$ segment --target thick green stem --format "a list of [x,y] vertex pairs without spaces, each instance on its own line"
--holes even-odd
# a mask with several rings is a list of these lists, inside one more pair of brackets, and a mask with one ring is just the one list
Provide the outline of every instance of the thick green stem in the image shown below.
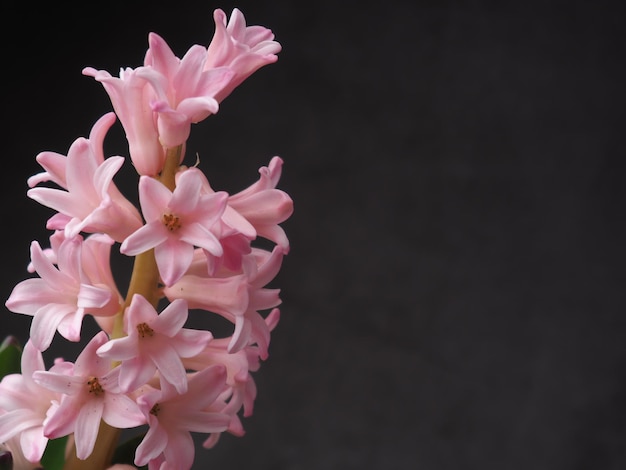
[[[134,295],[139,294],[143,296],[156,308],[161,297],[160,284],[160,278],[154,255],[154,250],[152,249],[136,256],[125,301],[120,311],[116,316],[110,338],[114,339],[124,337],[124,313],[130,304]],[[111,465],[112,458],[119,439],[120,431],[101,420],[98,436],[92,453],[86,460],[81,460],[76,457],[75,448],[70,449],[63,470],[104,470]],[[173,192],[175,186],[175,177],[180,165],[182,146],[167,150],[166,157],[163,170],[157,179]]]

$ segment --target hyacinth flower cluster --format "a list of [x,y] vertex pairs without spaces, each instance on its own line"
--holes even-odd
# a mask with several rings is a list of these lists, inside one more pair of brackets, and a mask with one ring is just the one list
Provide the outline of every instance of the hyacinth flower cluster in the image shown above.
[[[278,188],[283,162],[279,156],[272,157],[250,186],[234,194],[214,188],[197,163],[184,164],[186,143],[193,125],[216,113],[224,99],[257,69],[276,61],[281,48],[270,29],[260,26],[247,26],[243,13],[235,8],[229,18],[220,8],[214,11],[215,30],[209,46],[194,45],[179,59],[160,35],[150,33],[143,66],[121,69],[118,76],[88,66],[82,73],[103,85],[114,109],[96,121],[88,136],[73,141],[66,155],[44,150],[35,158],[44,171],[29,178],[27,196],[54,211],[45,226],[52,232],[46,245],[31,242],[27,277],[15,286],[5,304],[10,312],[32,316],[29,338],[21,353],[21,372],[5,375],[0,384],[0,444],[16,469],[41,468],[52,442],[64,442],[64,469],[102,469],[111,467],[122,429],[138,429],[131,465],[153,469],[190,469],[195,458],[194,435],[202,435],[202,447],[212,448],[224,432],[237,436],[245,434],[241,417],[251,416],[257,392],[253,375],[268,356],[270,337],[279,320],[280,290],[269,286],[278,273],[290,244],[281,224],[293,214],[293,203],[289,195]],[[126,159],[121,156],[105,156],[103,144],[109,130],[119,120],[127,139],[129,158],[137,174],[138,204],[131,203],[113,181]],[[59,357],[47,368],[43,355],[58,335],[85,346],[73,362]],[[215,337],[211,331],[187,327],[190,315],[219,315],[231,325],[231,335]],[[110,263],[113,250],[134,259],[129,284],[123,295]],[[93,337],[85,339],[83,323],[87,315],[100,327]]]

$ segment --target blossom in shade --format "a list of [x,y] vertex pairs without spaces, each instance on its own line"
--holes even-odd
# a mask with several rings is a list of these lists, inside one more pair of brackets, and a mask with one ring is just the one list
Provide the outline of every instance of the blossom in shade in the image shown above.
[[43,425],[48,411],[54,400],[60,399],[60,394],[49,390],[35,383],[31,375],[36,371],[45,369],[44,363],[41,352],[29,341],[24,346],[21,358],[21,374],[11,374],[4,377],[0,383],[0,409],[5,411],[0,416],[0,443],[8,441],[15,436],[25,458],[30,462],[36,463],[40,460],[46,447],[48,439],[44,434]]
[[165,285],[171,285],[181,278],[191,263],[195,246],[199,247],[216,256],[222,256],[222,247],[212,229],[219,220],[226,206],[227,193],[219,192],[212,194],[203,194],[200,190],[202,182],[197,172],[185,171],[178,179],[177,185],[173,192],[157,180],[143,175],[139,183],[139,199],[146,224],[130,235],[121,244],[120,251],[124,254],[133,256],[154,248],[155,257],[161,278]]
[[187,376],[181,358],[193,356],[203,350],[212,338],[210,331],[195,330],[183,328],[188,316],[187,302],[183,300],[178,300],[171,303],[158,315],[155,309],[143,296],[135,294],[125,314],[125,328],[127,336],[111,340],[99,347],[97,352],[101,357],[121,361],[119,381],[122,390],[133,391],[151,380],[158,370],[161,380],[170,383],[178,393],[184,393],[187,389]]
[[138,466],[149,465],[149,469],[174,469],[187,470],[191,468],[195,454],[192,432],[209,434],[226,431],[231,422],[231,417],[222,411],[226,405],[219,397],[227,389],[225,366],[216,365],[191,374],[187,392],[179,395],[175,388],[165,381],[160,390],[150,390],[138,396],[137,401],[149,425],[148,431],[136,450],[134,463]]
[[[219,338],[213,340],[204,350],[195,356],[184,360],[185,366],[190,369],[198,370],[220,364],[226,367],[227,374],[226,383],[229,388],[223,394],[222,398],[229,404],[222,411],[231,415],[231,422],[226,432],[236,436],[243,436],[245,431],[238,415],[239,411],[243,409],[243,417],[252,416],[254,403],[257,393],[256,385],[251,372],[257,371],[260,367],[261,355],[259,346],[249,345],[235,352],[228,352],[229,338]],[[279,310],[275,308],[265,319],[269,332],[275,328],[279,320]],[[204,441],[203,446],[207,448],[211,448],[218,443],[221,433],[213,433]]]
[[258,248],[253,248],[250,254],[244,257],[241,273],[220,277],[219,273],[215,276],[200,272],[197,268],[181,277],[176,283],[163,289],[163,293],[170,301],[180,298],[186,299],[190,309],[201,309],[216,313],[231,321],[234,325],[234,332],[230,340],[229,352],[234,352],[251,343],[257,343],[261,348],[263,358],[267,353],[267,346],[269,342],[269,330],[259,311],[272,309],[281,304],[280,290],[266,287],[269,282],[277,275],[285,252],[277,245],[271,252]]
[[57,259],[57,267],[44,253],[38,242],[32,241],[30,250],[32,267],[40,277],[27,279],[17,284],[11,293],[5,304],[10,311],[33,316],[30,331],[30,337],[34,345],[41,351],[48,349],[56,330],[68,340],[76,342],[80,340],[80,335],[83,318],[86,313],[104,316],[114,315],[119,307],[119,293],[104,285],[93,285],[83,270],[82,250],[83,238],[79,235],[63,241],[58,248]]
[[225,66],[232,70],[234,74],[227,87],[225,87],[215,96],[220,103],[226,97],[249,76],[263,66],[277,61],[277,55],[283,47],[278,42],[274,40],[275,36],[271,30],[262,26],[247,26],[244,14],[236,7],[228,20],[225,12],[220,9],[214,10],[215,33],[207,49],[207,58],[204,64],[205,69]]
[[90,341],[77,358],[71,370],[60,373],[53,371],[36,371],[32,378],[41,386],[62,394],[58,408],[50,415],[44,426],[45,435],[49,438],[57,438],[73,433],[76,447],[76,454],[79,459],[86,459],[93,450],[101,420],[114,427],[121,429],[140,426],[145,423],[145,419],[134,400],[120,390],[118,383],[119,367],[111,369],[111,362],[97,355],[96,350],[108,340],[107,334],[101,330]]
[[[113,182],[113,178],[124,162],[124,158],[119,156],[104,158],[102,147],[104,138],[108,130],[115,121],[115,113],[108,113],[96,122],[88,139],[80,138],[73,142],[66,158],[52,152],[42,152],[36,158],[46,171],[31,177],[28,181],[31,188],[26,194],[41,204],[59,211],[48,220],[47,228],[55,230],[65,230],[69,238],[82,231],[90,233],[104,232],[120,243],[129,234],[142,225],[141,218],[136,208],[122,195]],[[46,187],[32,187],[44,181],[50,181],[59,185],[61,189]]]

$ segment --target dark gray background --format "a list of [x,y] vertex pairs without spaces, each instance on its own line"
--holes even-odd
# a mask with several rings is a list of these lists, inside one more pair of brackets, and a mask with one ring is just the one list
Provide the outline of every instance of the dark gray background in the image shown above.
[[[161,34],[180,57],[193,43],[208,45],[213,33],[212,9],[240,7],[250,23],[271,27],[284,48],[277,63],[259,71],[223,102],[219,113],[193,128],[188,155],[200,154],[203,169],[217,188],[235,192],[255,180],[257,168],[278,154],[286,161],[281,186],[295,201],[295,214],[285,225],[293,247],[275,284],[282,289],[282,319],[272,339],[269,359],[255,375],[259,392],[254,415],[243,421],[248,434],[241,439],[226,435],[213,451],[199,451],[196,468],[319,469],[521,470],[626,469],[626,313],[624,309],[625,172],[625,55],[624,10],[618,2],[356,1],[257,1],[243,2],[110,2],[74,8],[55,3],[3,3],[4,162],[3,197],[5,254],[1,285],[3,298],[24,278],[30,240],[46,243],[45,221],[51,213],[26,197],[26,177],[40,170],[33,158],[43,149],[65,153],[74,138],[86,135],[97,118],[111,109],[107,94],[93,79],[80,75],[86,65],[116,73],[121,66],[140,66],[150,30]],[[30,317],[5,312],[0,330],[26,339]],[[107,155],[126,153],[118,126],[107,141]],[[58,334],[49,354],[69,354],[70,347]]]

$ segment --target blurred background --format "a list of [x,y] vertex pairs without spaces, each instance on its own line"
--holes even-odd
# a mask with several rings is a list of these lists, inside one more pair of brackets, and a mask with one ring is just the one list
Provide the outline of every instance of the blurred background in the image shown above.
[[[34,156],[44,149],[66,154],[71,143],[113,107],[100,84],[80,74],[84,66],[116,72],[142,64],[149,31],[160,34],[180,58],[192,44],[208,45],[214,32],[212,10],[240,8],[249,23],[270,27],[283,47],[277,63],[259,70],[224,101],[218,114],[194,126],[187,150],[190,160],[197,155],[214,188],[236,192],[256,180],[258,168],[279,154],[285,161],[280,185],[295,200],[295,214],[284,225],[293,246],[274,285],[281,288],[282,318],[272,338],[269,358],[255,375],[258,391],[254,415],[244,419],[245,437],[223,436],[216,449],[197,451],[195,468],[315,470],[320,469],[521,470],[626,469],[626,330],[624,256],[626,192],[624,127],[626,123],[624,6],[618,1],[493,2],[489,1],[245,1],[109,2],[103,5],[3,3],[4,173],[5,253],[0,285],[3,299],[25,277],[31,239],[47,245],[45,222],[52,212],[26,197],[26,178],[40,171]],[[0,331],[26,341],[31,318],[4,310]],[[105,155],[128,155],[120,125],[115,125],[105,143]],[[46,358],[64,355],[71,361],[74,347],[58,335]],[[125,188],[133,173],[120,173],[118,184]]]

